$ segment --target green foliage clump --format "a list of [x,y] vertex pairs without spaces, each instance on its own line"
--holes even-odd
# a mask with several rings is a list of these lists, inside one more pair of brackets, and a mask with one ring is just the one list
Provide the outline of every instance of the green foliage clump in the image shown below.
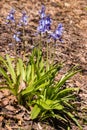
[[69,79],[79,71],[74,68],[73,68],[66,73],[59,81],[55,82],[55,78],[62,66],[62,65],[57,64],[53,64],[51,65],[44,61],[42,53],[40,50],[35,48],[32,52],[31,56],[29,57],[29,61],[25,63],[23,60],[19,58],[15,64],[15,60],[11,58],[10,58],[7,54],[5,60],[4,58],[0,56],[0,63],[1,65],[0,70],[0,74],[4,77],[1,83],[0,88],[1,89],[9,89],[12,94],[16,96],[17,99],[19,104],[24,105],[28,110],[30,107],[31,113],[31,119],[35,119],[44,120],[48,118],[56,118],[60,120],[62,120],[67,123],[69,122],[68,118],[74,121],[79,127],[81,130],[81,127],[78,122],[73,113],[75,113],[75,110],[73,104],[72,106],[72,102],[74,102],[75,98],[74,91],[76,91],[79,89],[77,88],[63,88],[63,86],[68,79]]

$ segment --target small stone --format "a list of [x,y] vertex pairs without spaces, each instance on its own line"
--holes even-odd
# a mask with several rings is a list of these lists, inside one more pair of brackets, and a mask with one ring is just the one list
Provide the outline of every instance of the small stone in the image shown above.
[[64,7],[70,7],[70,4],[68,3],[63,4],[66,6]]
[[13,106],[9,105],[7,105],[6,108],[8,111],[16,111],[16,110]]

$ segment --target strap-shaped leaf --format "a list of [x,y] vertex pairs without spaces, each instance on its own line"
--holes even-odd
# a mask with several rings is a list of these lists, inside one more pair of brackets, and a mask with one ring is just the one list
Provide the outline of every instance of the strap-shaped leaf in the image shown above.
[[6,56],[7,61],[8,65],[7,68],[9,72],[11,75],[11,77],[14,83],[16,83],[16,74],[12,65],[10,57],[7,55]]
[[[17,81],[14,87],[16,88],[14,88],[15,92],[16,97],[17,96],[19,92],[20,83],[21,79],[20,81],[21,75],[18,75],[17,77]],[[21,90],[20,89],[20,91],[21,91]]]
[[60,119],[58,120],[63,120],[65,122],[69,122],[67,120],[60,115],[59,114],[55,114],[55,118]]
[[66,88],[66,89],[59,91],[61,92],[56,93],[56,94],[53,99],[56,100],[54,99],[59,99],[63,98],[67,96],[73,91],[75,91],[79,89],[80,88]]
[[72,109],[73,109],[73,106],[69,103],[67,101],[63,101],[64,104],[68,107]]
[[44,88],[49,85],[50,82],[49,81],[44,83],[43,83],[35,88],[35,91],[40,90],[38,89]]
[[59,90],[59,88],[63,86],[65,82],[73,76],[78,72],[81,70],[77,70],[79,71],[70,71],[65,74],[56,85],[55,88],[55,90],[56,94]]
[[74,93],[69,93],[68,95],[62,98],[61,97],[61,101],[67,101],[68,102],[70,100],[74,100],[72,101],[76,100],[76,97]]
[[59,110],[63,110],[64,108],[61,104],[57,103],[58,104],[53,104],[52,109]]
[[39,105],[43,108],[47,110],[50,110],[51,108],[48,104],[47,105],[45,101],[38,100],[37,103]]
[[25,68],[25,66],[22,60],[23,59],[18,59],[17,68],[17,75],[21,75],[21,79],[24,80],[25,80],[26,73]]
[[11,90],[8,86],[3,86],[1,87],[0,85],[0,90],[2,90],[6,89]]
[[9,87],[10,86],[3,86],[1,87],[0,85],[0,90],[6,90],[4,89],[10,90],[10,91],[14,96],[15,94],[15,90],[14,89]]
[[11,89],[12,87],[12,83],[8,75],[7,74],[7,73],[4,69],[0,67],[0,72],[4,77],[6,80],[7,85],[8,84]]
[[16,74],[17,76],[20,75],[20,69],[19,60],[16,65]]
[[53,73],[56,73],[57,69],[58,68],[54,67],[49,70],[50,71],[44,72],[46,73],[42,76],[41,77],[38,81],[37,80],[34,84],[36,87],[37,85],[43,83],[41,82],[46,82],[44,81],[49,79],[49,81],[52,76],[53,78]]
[[26,81],[28,85],[29,85],[29,83],[31,78],[30,74],[31,76],[31,65],[29,64],[26,68]]
[[64,108],[63,105],[60,104],[60,101],[57,100],[53,101],[55,100],[51,100],[47,99],[46,101],[46,105],[47,104],[52,108],[50,109],[62,110]]
[[26,88],[26,89],[21,92],[22,95],[27,95],[25,94],[33,93],[34,89],[34,86],[30,85]]
[[39,105],[35,105],[31,112],[31,119],[33,119],[37,118],[37,117],[39,114],[41,110],[40,107],[37,106]]
[[32,83],[34,81],[35,77],[35,72],[34,74],[35,70],[34,65],[33,63],[31,66],[31,77]]
[[74,115],[69,112],[64,111],[76,124],[80,129],[81,130],[82,130],[82,127],[74,116]]
[[42,58],[39,63],[40,69],[40,71],[44,71],[43,70],[45,66],[44,62],[45,63],[46,62],[42,60],[44,59]]
[[1,56],[0,55],[0,60],[5,66],[6,68],[8,66],[5,59]]

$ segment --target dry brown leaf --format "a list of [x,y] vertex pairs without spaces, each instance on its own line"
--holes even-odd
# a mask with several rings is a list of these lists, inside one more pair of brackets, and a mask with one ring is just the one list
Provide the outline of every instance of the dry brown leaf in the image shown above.
[[12,130],[12,128],[8,125],[6,125],[6,127],[8,130]]
[[0,121],[1,123],[4,118],[3,116],[0,116]]

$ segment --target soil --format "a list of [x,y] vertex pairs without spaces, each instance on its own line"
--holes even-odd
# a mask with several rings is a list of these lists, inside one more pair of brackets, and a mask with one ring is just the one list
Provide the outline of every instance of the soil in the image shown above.
[[[7,53],[11,54],[13,53],[13,49],[11,45],[12,41],[11,34],[10,30],[6,27],[5,20],[9,12],[12,7],[15,8],[15,9],[17,13],[16,14],[17,20],[21,15],[22,10],[26,10],[29,15],[29,25],[28,25],[30,30],[29,34],[35,30],[38,24],[39,16],[38,17],[38,12],[41,8],[42,3],[46,6],[46,13],[50,15],[53,21],[53,24],[52,29],[56,28],[59,23],[62,23],[64,27],[63,39],[63,43],[58,43],[55,53],[57,62],[63,62],[64,66],[60,73],[60,76],[66,72],[70,67],[75,65],[79,65],[82,70],[82,72],[77,74],[66,83],[67,84],[72,87],[74,86],[80,88],[80,92],[78,93],[79,95],[80,101],[78,101],[79,110],[79,114],[82,118],[83,119],[79,121],[83,128],[83,130],[87,130],[87,0],[30,0],[32,1],[26,0],[0,0],[0,55],[4,56]],[[6,90],[0,92],[0,130],[52,130],[61,130],[66,129],[62,127],[58,128],[57,123],[55,123],[56,127],[52,126],[50,122],[50,124],[46,122],[44,123],[38,122],[34,122],[28,118],[30,114],[23,106],[18,105],[16,100],[14,96],[13,96]],[[71,130],[80,130],[73,123],[72,126]]]

